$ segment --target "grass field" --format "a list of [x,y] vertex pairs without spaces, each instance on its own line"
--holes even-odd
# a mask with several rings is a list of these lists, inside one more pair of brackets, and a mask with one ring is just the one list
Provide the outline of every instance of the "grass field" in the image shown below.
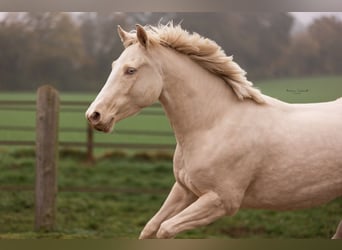
[[342,96],[342,76],[322,76],[318,77],[291,78],[272,80],[258,81],[254,84],[265,94],[290,103],[303,103],[316,102],[333,101]]
[[[342,96],[342,76],[332,76],[328,77],[298,78],[261,81],[254,83],[264,93],[284,101],[293,103],[312,102],[317,102],[333,100]],[[119,122],[116,126],[116,130],[129,129],[135,129],[149,131],[171,131],[169,123],[165,116],[142,115],[138,115]],[[111,135],[95,132],[95,142],[138,143],[150,143],[171,144],[175,142],[174,137],[172,136],[122,135],[114,131]],[[12,126],[16,125],[34,127],[35,125],[35,114],[33,108],[31,111],[13,110],[14,109],[4,110],[0,105],[0,116],[7,118],[0,121],[0,126]],[[69,107],[62,106],[60,116],[60,128],[84,128],[86,131],[86,121],[84,116],[87,106],[82,106],[76,107],[77,112],[71,112],[67,111]],[[11,140],[15,139],[28,140],[35,140],[35,135],[34,131],[9,131],[5,130],[0,132],[0,140]],[[83,101],[90,102],[95,98],[96,94],[66,93],[61,92],[61,101]],[[0,100],[35,100],[35,93],[0,93]],[[59,136],[61,141],[85,141],[86,137],[85,133],[75,132],[61,132]],[[157,111],[162,112],[161,108],[151,108],[144,109],[147,111]],[[97,152],[103,153],[103,149]]]
[[[84,114],[88,106],[69,106],[63,105],[63,101],[84,101],[90,103],[97,94],[61,93],[61,99],[60,126],[61,130],[59,134],[60,141],[69,142],[73,141],[82,142],[86,142],[86,129],[87,123]],[[150,107],[141,112],[141,114],[131,117],[116,124],[115,131],[126,130],[139,130],[155,132],[156,131],[171,131],[169,123],[166,117],[164,116],[160,107]],[[137,135],[130,135],[117,133],[107,134],[95,131],[94,136],[94,142],[101,142],[128,143],[174,144],[175,143],[174,136],[159,136]],[[18,110],[12,110],[16,108],[7,105],[3,110],[0,105],[0,115],[7,118],[0,121],[0,126],[20,126],[35,127],[35,115],[34,106],[18,106]],[[31,141],[35,140],[35,131],[24,131],[4,130],[0,132],[0,140],[18,140]],[[35,93],[0,93],[0,100],[35,100]],[[65,132],[62,128],[82,128],[81,132]],[[143,113],[147,111],[159,112],[163,115],[147,115]],[[106,150],[98,149],[96,151],[99,155]]]
[[[93,166],[86,165],[80,157],[82,155],[73,154],[66,156],[65,152],[60,156],[58,186],[63,191],[59,192],[57,202],[57,229],[51,233],[33,231],[34,219],[34,193],[30,191],[0,191],[0,239],[53,238],[116,238],[133,239],[137,238],[144,225],[148,220],[160,207],[174,181],[172,173],[172,165],[170,160],[162,160],[155,155],[150,157],[140,155],[125,157],[121,154],[113,154],[98,159],[97,163]],[[342,200],[340,199],[318,208],[289,212],[277,212],[258,210],[241,210],[236,216],[222,218],[208,226],[181,233],[177,238],[327,238],[331,237],[341,217],[342,205]],[[18,150],[14,152],[1,151],[0,159],[0,182],[2,186],[15,185],[31,186],[34,181],[34,159],[32,150]],[[106,188],[108,192],[96,193],[89,192],[85,193],[67,191],[73,187]],[[119,188],[129,190],[138,190],[138,193],[110,192]]]
[[[97,164],[91,165],[84,162],[84,154],[82,150],[61,149],[58,174],[58,184],[61,191],[58,195],[57,210],[57,229],[51,233],[33,231],[34,211],[34,191],[0,191],[0,239],[33,238],[137,238],[145,223],[160,207],[174,181],[172,169],[171,155],[164,152],[133,152],[123,149],[119,151],[97,150]],[[290,212],[277,212],[258,210],[243,210],[231,218],[222,218],[211,225],[180,234],[179,238],[330,238],[342,216],[342,200],[338,199],[328,204],[317,208]],[[326,77],[286,79],[256,82],[255,85],[264,93],[288,102],[317,102],[333,100],[342,96],[342,77]],[[0,186],[15,186],[32,187],[34,183],[34,170],[35,162],[33,149],[0,146]],[[66,112],[63,107],[60,116],[60,127],[84,128],[84,132],[60,132],[60,141],[85,141],[86,122],[83,114],[87,107],[77,107],[80,112]],[[116,129],[141,129],[149,131],[171,131],[170,126],[165,116],[138,115],[118,123]],[[5,110],[0,107],[0,126],[35,126],[35,111],[15,110]],[[106,142],[174,143],[174,137],[130,136],[113,133],[109,135],[96,132],[95,141]],[[35,131],[16,131],[0,130],[0,140],[35,140]],[[35,93],[0,93],[0,100],[35,100]],[[96,94],[61,93],[61,101],[74,100],[91,102]],[[84,189],[100,189],[104,192],[72,192],[74,187]]]

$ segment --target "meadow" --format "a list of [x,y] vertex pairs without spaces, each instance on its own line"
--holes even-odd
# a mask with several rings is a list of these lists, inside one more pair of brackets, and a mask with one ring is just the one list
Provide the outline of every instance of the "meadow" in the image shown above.
[[[147,108],[137,115],[129,118],[118,123],[115,127],[115,132],[108,135],[94,130],[94,142],[117,143],[136,143],[159,144],[174,144],[175,142],[168,121],[164,115],[161,107],[157,105],[156,107]],[[60,93],[61,102],[59,119],[60,127],[59,140],[62,142],[86,142],[86,136],[87,122],[84,115],[87,108],[96,95],[97,94],[64,93]],[[0,122],[0,129],[2,125],[6,127],[17,126],[24,127],[33,129],[13,130],[0,130],[0,140],[10,140],[35,141],[35,133],[34,129],[36,120],[35,113],[35,108],[34,104],[30,105],[5,105],[0,106],[0,115],[7,118]],[[0,93],[0,100],[5,101],[19,100],[22,101],[35,101],[35,93]],[[168,132],[170,135],[149,136],[148,132]],[[127,131],[136,130],[146,132],[143,134],[128,134],[123,132]],[[76,105],[64,105],[68,101],[83,102],[83,104]],[[97,148],[96,153],[100,154],[105,152],[105,149]],[[79,129],[79,131],[73,131],[72,129]]]
[[[172,152],[155,149],[151,151],[135,151],[123,149],[114,150],[104,149],[97,150],[97,158],[94,164],[85,163],[84,148],[60,148],[60,156],[58,168],[58,182],[59,192],[57,202],[57,228],[52,232],[34,232],[34,179],[35,157],[34,149],[30,147],[14,147],[0,146],[0,239],[55,238],[113,238],[136,239],[147,221],[159,208],[166,197],[174,181],[172,166]],[[258,210],[243,210],[232,217],[225,217],[208,226],[182,233],[177,238],[330,238],[342,217],[342,200],[338,199],[327,204],[316,208],[297,211],[281,212]],[[257,82],[256,86],[264,93],[289,102],[317,102],[333,100],[342,96],[342,77],[326,77],[283,79]],[[85,141],[86,122],[84,116],[85,107],[77,107],[76,111],[70,112],[62,106],[60,117],[60,127],[84,128],[84,132],[60,132],[60,141]],[[139,129],[147,131],[172,131],[165,116],[147,115],[138,115],[117,124],[116,130]],[[142,136],[118,134],[105,135],[95,132],[95,140],[99,142],[131,142],[173,144],[174,136]],[[0,108],[0,115],[5,118],[0,120],[0,126],[35,126],[35,114],[33,110],[18,110],[4,109]],[[0,140],[35,140],[35,131],[19,131],[0,130]],[[61,93],[61,101],[83,101],[90,102],[97,94]],[[0,100],[35,100],[35,93],[0,93]],[[147,111],[161,111],[160,107],[151,107]]]
[[[34,152],[29,150],[18,150],[14,152],[1,151],[0,182],[2,186],[17,186],[26,187],[26,191],[0,191],[0,239],[54,238],[61,239],[75,238],[136,239],[146,222],[160,207],[174,181],[171,161],[166,158],[161,159],[152,154],[150,156],[138,154],[131,156],[120,154],[108,154],[97,159],[96,165],[85,165],[81,154],[66,155],[61,151],[58,173],[58,185],[60,190],[57,200],[57,228],[52,232],[37,232],[33,231],[34,219],[34,193],[30,189],[34,182]],[[340,199],[318,208],[288,212],[278,212],[258,210],[242,210],[234,216],[222,218],[208,226],[181,233],[177,238],[326,238],[331,237],[341,217],[342,205],[342,200]]]
[[[264,94],[272,96],[281,100],[293,103],[318,102],[334,100],[342,96],[342,77],[338,76],[332,76],[328,77],[321,77],[282,79],[261,81],[255,83],[255,86],[261,90]],[[174,136],[168,136],[130,135],[119,133],[123,130],[142,130],[148,132],[171,132],[171,128],[167,119],[163,114],[163,110],[160,106],[145,108],[140,114],[124,120],[116,124],[115,130],[111,135],[95,132],[95,142],[102,142],[131,143],[151,143],[170,144],[175,143]],[[60,126],[61,130],[59,135],[60,141],[78,141],[85,142],[86,138],[85,133],[81,132],[65,132],[61,128],[80,128],[86,130],[87,123],[83,113],[87,110],[87,105],[81,105],[76,107],[61,105]],[[0,126],[25,126],[34,128],[35,124],[35,116],[34,105],[21,107],[11,106],[6,108],[0,105],[0,116],[7,118],[0,121]],[[20,131],[2,130],[0,133],[0,140],[10,140],[14,139],[27,140],[35,140],[35,135],[34,130],[30,131]],[[81,101],[90,104],[92,100],[96,97],[96,93],[66,93],[60,92],[61,103],[68,101]],[[30,93],[2,92],[0,95],[0,101],[12,100],[35,101],[35,93]],[[151,115],[153,113],[158,115]],[[103,153],[101,150],[98,152]]]

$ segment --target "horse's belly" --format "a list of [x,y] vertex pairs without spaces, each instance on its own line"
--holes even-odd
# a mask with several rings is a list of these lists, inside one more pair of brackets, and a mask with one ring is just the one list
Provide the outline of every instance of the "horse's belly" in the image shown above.
[[292,183],[289,181],[287,187],[283,186],[281,182],[274,183],[273,189],[263,184],[259,185],[257,183],[247,191],[243,200],[241,207],[244,208],[271,209],[269,210],[289,210],[309,208],[326,203],[338,197],[342,196],[342,175],[340,179],[328,180],[315,183],[311,183],[307,185],[303,185],[299,183]]
[[282,143],[274,143],[275,147],[270,147],[266,154],[262,163],[262,167],[258,168],[255,178],[247,189],[243,200],[242,207],[267,209],[286,210],[308,208],[329,202],[337,197],[342,196],[342,158],[341,151],[342,145],[341,141],[342,137],[342,132],[336,128],[338,127],[330,125],[332,127],[316,129],[314,133],[304,126],[297,131],[292,127],[289,133],[285,133],[276,139]]

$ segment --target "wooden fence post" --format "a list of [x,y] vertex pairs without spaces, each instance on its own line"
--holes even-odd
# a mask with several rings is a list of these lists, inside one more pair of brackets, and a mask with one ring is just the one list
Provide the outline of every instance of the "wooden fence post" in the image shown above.
[[55,89],[48,85],[44,85],[38,89],[37,94],[36,109],[37,107],[36,116],[36,171],[35,194],[35,229],[37,230],[52,231],[55,227],[57,189],[57,174],[58,152],[58,134],[59,112],[59,94]]
[[87,125],[87,161],[91,163],[94,163],[93,145],[93,129],[89,123]]

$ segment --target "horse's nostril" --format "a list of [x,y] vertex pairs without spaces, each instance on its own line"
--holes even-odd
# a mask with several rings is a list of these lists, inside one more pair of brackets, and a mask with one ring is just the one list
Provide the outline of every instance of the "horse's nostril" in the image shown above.
[[89,119],[92,123],[96,123],[100,120],[101,116],[100,113],[95,111],[96,112],[94,112],[90,115]]

